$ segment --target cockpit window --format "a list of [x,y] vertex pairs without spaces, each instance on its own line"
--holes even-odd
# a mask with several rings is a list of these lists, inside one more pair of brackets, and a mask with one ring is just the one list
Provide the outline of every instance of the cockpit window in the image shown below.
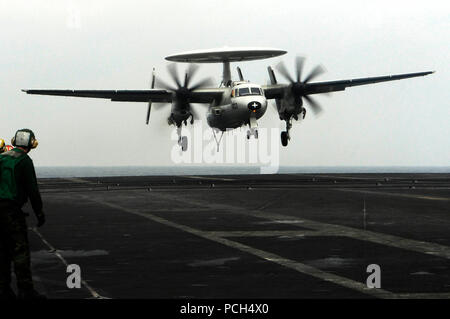
[[240,87],[238,96],[243,96],[250,95],[250,93],[249,88],[241,88]]
[[248,88],[240,88],[237,93],[236,96],[240,96],[255,95],[262,95],[261,91],[259,88],[255,87],[250,88],[246,87]]
[[255,87],[252,87],[251,90],[252,95],[261,95],[260,89]]

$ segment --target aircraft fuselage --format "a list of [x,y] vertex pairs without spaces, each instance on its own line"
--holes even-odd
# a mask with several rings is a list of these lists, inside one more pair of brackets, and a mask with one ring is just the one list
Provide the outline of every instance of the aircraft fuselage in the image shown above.
[[209,126],[223,131],[240,127],[249,123],[251,118],[259,119],[264,115],[267,109],[267,100],[260,85],[255,84],[248,82],[240,81],[242,82],[233,82],[224,92],[221,100],[217,103],[212,104],[209,108],[207,115],[207,121]]

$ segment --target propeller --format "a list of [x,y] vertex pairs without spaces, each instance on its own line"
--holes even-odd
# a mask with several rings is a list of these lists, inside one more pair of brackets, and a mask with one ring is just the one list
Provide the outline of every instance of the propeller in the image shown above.
[[[149,100],[148,108],[147,112],[146,123],[148,126],[149,122],[150,115],[152,104],[152,100]],[[151,89],[154,89],[155,85],[155,68],[153,68],[152,75],[151,85]]]
[[[206,78],[192,85],[192,79],[197,72],[199,68],[196,64],[190,64],[185,73],[183,81],[181,81],[178,72],[177,67],[175,63],[170,63],[167,67],[168,72],[175,85],[168,84],[160,78],[156,78],[154,74],[152,80],[152,88],[154,88],[155,82],[158,87],[173,92],[173,97],[172,99],[175,103],[175,107],[186,112],[190,116],[191,114],[194,119],[198,119],[198,115],[191,106],[190,101],[193,95],[193,91],[203,88],[214,86],[214,81],[210,78]],[[147,116],[148,120],[151,106],[151,101],[149,104],[149,110]]]
[[176,86],[169,85],[162,80],[157,78],[157,84],[162,88],[171,91],[175,93],[177,97],[184,98],[183,94],[190,95],[194,90],[205,87],[214,85],[212,78],[207,78],[192,86],[190,86],[190,82],[197,71],[198,70],[198,66],[194,64],[190,64],[187,71],[186,71],[184,79],[184,83],[182,84],[179,78],[177,68],[175,63],[172,63],[167,66],[168,71],[171,76],[172,80],[175,82]]
[[283,62],[278,63],[276,67],[277,71],[287,80],[291,83],[290,86],[291,93],[294,98],[295,105],[301,105],[301,99],[303,98],[307,101],[311,108],[313,112],[317,115],[322,111],[322,108],[317,101],[305,93],[305,87],[308,83],[316,78],[322,74],[325,73],[325,69],[320,65],[316,66],[302,81],[302,75],[304,66],[305,58],[303,57],[297,56],[295,62],[296,70],[294,79],[285,66]]

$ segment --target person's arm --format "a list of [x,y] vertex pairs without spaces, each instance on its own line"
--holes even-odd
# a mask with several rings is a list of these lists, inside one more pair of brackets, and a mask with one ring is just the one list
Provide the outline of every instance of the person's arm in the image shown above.
[[25,174],[24,174],[27,193],[31,203],[31,205],[35,214],[38,219],[44,216],[43,209],[43,205],[40,193],[38,187],[36,175],[34,167],[32,160],[28,157],[24,166]]

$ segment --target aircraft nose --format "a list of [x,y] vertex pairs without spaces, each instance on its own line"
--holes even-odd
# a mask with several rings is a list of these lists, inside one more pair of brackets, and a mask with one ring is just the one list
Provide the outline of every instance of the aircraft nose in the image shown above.
[[262,105],[259,101],[253,101],[249,103],[248,102],[248,106],[247,104],[249,110],[253,112],[255,112],[260,109],[261,109]]

